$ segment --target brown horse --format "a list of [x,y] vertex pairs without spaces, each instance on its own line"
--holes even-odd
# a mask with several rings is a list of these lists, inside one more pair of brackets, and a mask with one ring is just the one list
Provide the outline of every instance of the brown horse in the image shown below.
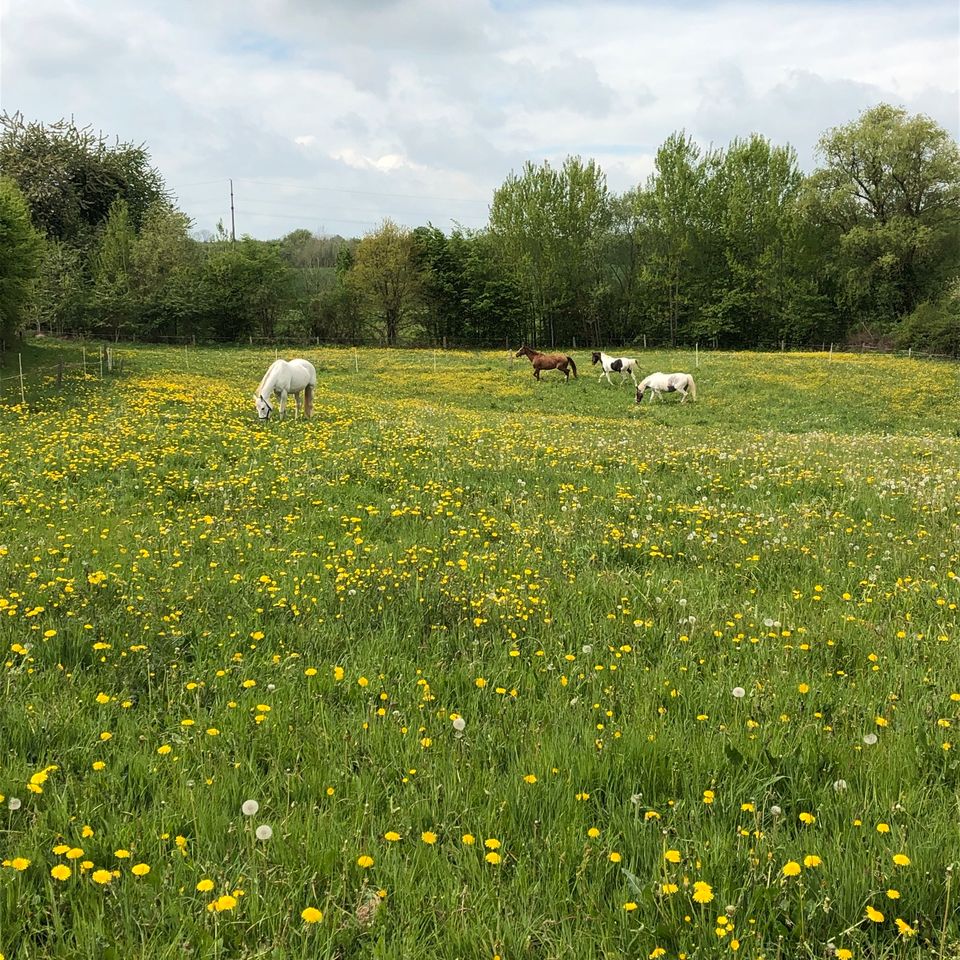
[[533,368],[533,375],[539,382],[541,371],[556,369],[564,373],[567,383],[569,379],[571,370],[574,376],[578,377],[576,365],[572,357],[561,354],[547,354],[536,351],[524,345],[516,352],[515,357],[525,356],[531,361]]

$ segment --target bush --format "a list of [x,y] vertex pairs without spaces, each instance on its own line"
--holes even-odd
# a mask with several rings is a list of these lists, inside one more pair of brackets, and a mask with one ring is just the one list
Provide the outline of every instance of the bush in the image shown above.
[[960,279],[957,279],[945,295],[937,301],[922,303],[900,323],[896,333],[896,343],[901,348],[910,348],[937,354],[960,355]]

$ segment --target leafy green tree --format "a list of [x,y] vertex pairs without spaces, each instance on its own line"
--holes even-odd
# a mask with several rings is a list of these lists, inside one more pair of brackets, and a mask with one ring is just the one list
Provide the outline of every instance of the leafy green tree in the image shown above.
[[682,132],[670,136],[657,152],[654,172],[648,180],[640,212],[647,226],[647,243],[637,292],[645,303],[650,329],[655,336],[664,337],[672,345],[689,335],[691,323],[696,313],[696,283],[702,272],[702,261],[698,263],[701,240],[704,192],[710,168],[715,161],[713,154],[704,155],[693,140]]
[[149,209],[158,204],[169,205],[170,200],[161,175],[152,167],[145,147],[118,141],[111,145],[102,134],[94,134],[89,127],[79,128],[71,121],[62,120],[48,125],[25,121],[21,114],[4,112],[0,117],[0,168],[19,185],[29,207],[34,225],[51,239],[64,241],[86,248],[95,244],[97,230],[106,220],[115,201],[122,198],[126,203],[131,224],[138,230]]
[[44,324],[57,334],[87,331],[92,314],[91,305],[92,289],[85,258],[81,250],[62,241],[43,240],[39,275],[31,320],[40,328]]
[[421,301],[424,279],[422,267],[417,261],[412,234],[388,219],[361,240],[354,254],[354,261],[349,273],[349,284],[363,313],[376,327],[386,343],[392,346],[397,344],[401,333],[416,317]]
[[136,235],[125,199],[117,199],[112,205],[94,255],[93,278],[93,301],[96,317],[94,323],[96,328],[106,328],[115,339],[119,339],[121,331],[134,331],[137,317],[132,275],[134,246],[136,242]]
[[158,205],[148,211],[132,246],[130,261],[131,286],[140,334],[147,336],[177,337],[202,332],[203,309],[200,284],[201,246],[189,236],[190,220],[186,215],[163,205]]
[[504,269],[509,270],[524,292],[532,325],[528,337],[536,342],[567,343],[577,336],[594,340],[597,327],[597,292],[603,276],[602,252],[605,235],[611,220],[610,197],[604,174],[592,160],[585,163],[578,157],[568,157],[559,171],[546,162],[538,167],[528,162],[519,176],[512,173],[495,193],[490,212],[490,232]]
[[937,297],[960,264],[960,148],[945,130],[925,115],[909,115],[903,109],[883,104],[864,112],[856,122],[829,130],[820,140],[819,153],[824,165],[809,178],[815,201],[810,212],[835,231],[839,264],[838,289],[841,305],[858,323],[888,325],[913,310],[921,301]]
[[936,301],[924,301],[898,326],[896,333],[896,344],[904,349],[909,348],[921,350],[936,354],[947,354],[960,357],[960,278],[955,278],[949,286],[943,296]]
[[29,210],[24,198],[15,183],[6,177],[0,177],[0,347],[7,349],[12,346],[12,339],[26,316],[35,292],[35,283],[40,271],[43,242],[31,224]]
[[254,336],[273,338],[278,318],[289,308],[288,289],[288,265],[282,260],[278,243],[259,241],[246,236],[236,242],[218,241],[208,245],[200,279],[206,311],[206,328],[209,335],[226,340]]

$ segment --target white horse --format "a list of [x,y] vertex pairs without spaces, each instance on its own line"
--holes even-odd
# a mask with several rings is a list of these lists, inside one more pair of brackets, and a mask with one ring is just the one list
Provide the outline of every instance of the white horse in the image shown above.
[[292,360],[277,359],[268,369],[254,394],[259,420],[267,420],[274,409],[271,399],[275,393],[280,397],[279,412],[281,419],[285,416],[287,394],[293,394],[296,403],[297,417],[300,412],[300,392],[304,391],[304,413],[308,417],[312,415],[313,394],[317,379],[316,370],[310,362],[304,359],[297,358]]
[[697,388],[693,377],[685,373],[676,373],[666,374],[658,372],[645,377],[639,384],[636,391],[636,403],[641,403],[644,393],[649,388],[652,392],[651,401],[661,398],[661,393],[678,392],[682,394],[681,404],[687,401],[688,394],[695,401],[697,396]]
[[613,383],[610,379],[610,372],[621,372],[621,383],[625,381],[628,373],[636,386],[637,382],[635,374],[637,363],[635,359],[624,357],[612,357],[602,352],[594,351],[592,355],[592,364],[601,363],[603,371],[598,379],[598,383],[605,375],[608,383]]

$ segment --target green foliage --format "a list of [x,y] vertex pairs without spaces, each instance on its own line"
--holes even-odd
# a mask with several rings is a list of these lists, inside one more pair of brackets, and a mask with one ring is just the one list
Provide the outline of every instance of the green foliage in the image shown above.
[[938,296],[948,278],[960,270],[960,149],[945,130],[925,115],[909,116],[904,110],[883,104],[864,112],[856,122],[827,131],[818,145],[824,164],[808,180],[813,196],[811,213],[833,229],[838,237],[838,284],[841,303],[860,324],[890,324],[916,307],[923,300]]
[[532,322],[524,339],[547,345],[595,335],[598,320],[595,292],[603,271],[601,256],[603,238],[611,222],[610,199],[605,176],[593,160],[584,163],[579,157],[568,157],[558,171],[547,162],[538,167],[528,161],[520,175],[512,173],[495,193],[490,210],[490,232],[502,269],[515,279],[526,297],[528,314]]
[[401,332],[415,320],[424,281],[423,269],[417,261],[412,234],[387,218],[377,230],[364,237],[356,248],[353,264],[349,272],[349,284],[366,321],[374,327],[387,345],[397,345]]
[[35,290],[35,281],[39,274],[43,249],[41,239],[31,225],[29,211],[24,198],[14,182],[6,177],[0,177],[0,347],[9,347],[13,336],[26,318]]
[[107,219],[114,203],[122,198],[126,203],[131,224],[138,229],[150,209],[158,204],[169,205],[169,196],[160,173],[151,166],[145,147],[118,141],[110,146],[103,134],[94,134],[89,127],[79,128],[71,121],[62,120],[54,124],[27,123],[21,114],[0,113],[0,168],[20,186],[29,207],[34,225],[51,239],[85,248],[94,243],[97,230]]
[[902,348],[910,348],[935,354],[960,355],[960,279],[956,279],[940,300],[921,304],[898,325],[896,332],[896,343]]

